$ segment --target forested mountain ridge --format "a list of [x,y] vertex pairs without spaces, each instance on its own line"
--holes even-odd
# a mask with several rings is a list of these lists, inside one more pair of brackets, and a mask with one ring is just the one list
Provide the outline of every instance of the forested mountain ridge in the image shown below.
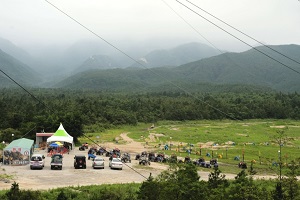
[[[300,91],[300,74],[277,62],[258,52],[254,49],[253,49],[240,53],[227,53],[217,56],[186,64],[176,68],[177,72],[184,74],[186,79],[195,82],[199,80],[209,83],[228,84],[228,83],[257,85],[270,87],[276,90],[292,92],[295,91]],[[300,52],[300,45],[281,45],[279,46],[270,46],[274,49],[300,62],[299,58]],[[269,55],[273,58],[287,65],[293,69],[300,71],[300,65],[289,60],[265,47],[261,46],[256,49]]]
[[[194,43],[189,43],[177,46],[177,47],[170,49],[161,49],[152,51],[143,57],[139,58],[139,62],[146,66],[147,67],[151,68],[155,67],[172,66],[177,66],[194,61],[213,56],[220,54],[220,52],[213,48],[204,44],[193,42]],[[130,66],[133,67],[139,67],[138,63],[134,63]]]
[[[148,90],[156,88],[167,90],[173,90],[179,86],[187,87],[194,91],[198,89],[199,85],[206,84],[229,85],[245,85],[256,88],[257,87],[269,88],[275,90],[285,92],[300,92],[300,75],[271,59],[253,49],[240,53],[226,53],[179,66],[177,67],[168,67],[150,68],[146,69],[141,67],[139,68],[103,70],[99,70],[87,71],[70,77],[56,84],[55,87],[78,89],[95,89],[117,91],[127,89],[137,90],[135,89]],[[299,59],[296,55],[300,55],[300,45],[280,45],[271,47],[296,60]],[[261,46],[256,48],[263,51],[277,60],[286,64],[296,70],[300,70],[300,66],[289,60]]]
[[29,53],[23,49],[17,46],[10,41],[0,37],[0,49],[6,53],[12,56],[25,64],[30,65],[33,63],[33,59]]
[[113,59],[109,56],[105,55],[94,55],[92,56],[91,56],[86,60],[75,70],[74,71],[75,74],[81,72],[94,69],[111,69],[120,67],[119,63],[118,63]]
[[[22,85],[29,86],[37,86],[41,81],[40,75],[28,66],[20,61],[11,56],[0,49],[0,69],[5,73],[12,78],[17,82]],[[6,87],[17,87],[17,85],[10,80],[2,73],[0,73],[0,86],[1,88]]]

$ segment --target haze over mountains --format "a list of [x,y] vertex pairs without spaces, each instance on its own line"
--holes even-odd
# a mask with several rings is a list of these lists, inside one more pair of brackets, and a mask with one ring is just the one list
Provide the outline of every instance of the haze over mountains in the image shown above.
[[[146,50],[142,51],[138,48],[136,52],[131,54],[143,65],[136,63],[112,49],[108,49],[103,46],[96,43],[89,43],[79,42],[63,50],[57,51],[57,55],[42,55],[45,57],[36,57],[32,56],[24,50],[18,47],[9,41],[0,38],[0,57],[1,69],[12,76],[16,81],[27,86],[68,88],[77,89],[95,89],[116,91],[129,90],[171,90],[177,87],[187,87],[194,91],[208,84],[218,87],[228,85],[228,88],[239,85],[244,85],[251,88],[267,88],[285,92],[300,92],[300,81],[299,74],[252,49],[239,53],[225,53],[221,54],[216,50],[206,45],[198,43],[190,43],[179,45],[173,48],[152,50],[146,53]],[[298,61],[299,63],[300,45],[278,45],[271,47],[278,51]],[[299,65],[261,46],[257,48],[283,63],[296,70],[300,71]],[[14,85],[1,72],[0,77],[0,87],[7,87]]]

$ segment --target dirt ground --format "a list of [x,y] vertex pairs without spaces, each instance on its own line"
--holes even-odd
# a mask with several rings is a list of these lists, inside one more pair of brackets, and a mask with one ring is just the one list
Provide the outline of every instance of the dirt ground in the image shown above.
[[[87,169],[74,169],[73,162],[74,155],[87,155],[87,151],[79,151],[77,147],[68,154],[65,154],[63,160],[63,170],[50,170],[50,157],[46,156],[47,154],[45,150],[40,151],[35,153],[41,153],[45,155],[45,167],[41,170],[30,170],[29,165],[23,166],[16,166],[2,165],[0,168],[0,174],[12,175],[14,177],[9,180],[0,180],[0,190],[9,189],[14,181],[18,183],[21,189],[31,189],[36,190],[70,186],[78,186],[98,184],[129,183],[138,182],[142,182],[149,177],[150,173],[155,177],[163,171],[167,169],[167,165],[152,162],[150,166],[140,166],[135,158],[135,154],[151,150],[139,143],[134,141],[128,137],[126,133],[120,135],[125,142],[125,144],[104,143],[107,149],[119,148],[123,152],[129,152],[131,155],[132,163],[127,163],[123,166],[123,170],[111,170],[108,166],[108,157],[104,157],[105,161],[105,169],[92,169],[92,160],[87,160]],[[198,171],[202,180],[207,180],[209,172]],[[232,179],[237,175],[230,174],[226,174],[226,178]]]

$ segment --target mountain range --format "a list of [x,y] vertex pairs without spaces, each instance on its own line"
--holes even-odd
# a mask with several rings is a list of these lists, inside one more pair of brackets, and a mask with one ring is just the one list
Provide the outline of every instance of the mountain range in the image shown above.
[[[187,44],[183,44],[171,49],[164,49],[154,50],[138,60],[141,63],[146,67],[151,68],[155,67],[172,66],[177,66],[202,59],[220,54],[221,53],[217,50],[213,48],[203,44],[199,43],[189,43]],[[133,67],[140,67],[138,63],[135,63],[130,66]]]
[[[0,40],[0,56],[1,70],[8,74],[18,82],[27,86],[42,87],[71,88],[69,89],[91,89],[115,91],[155,91],[180,90],[186,88],[193,91],[205,91],[205,88],[223,88],[223,90],[230,90],[230,88],[246,88],[256,90],[260,88],[263,90],[273,90],[285,92],[300,92],[300,67],[299,63],[300,45],[275,45],[270,47],[277,51],[295,60],[295,62],[271,50],[265,46],[260,46],[241,53],[235,53],[227,52],[222,54],[214,49],[199,43],[191,43],[180,45],[174,48],[166,49],[159,49],[151,51],[139,60],[140,64],[136,63],[130,64],[126,68],[119,58],[104,54],[93,54],[83,60],[82,54],[78,62],[73,60],[72,68],[65,63],[67,70],[58,66],[64,66],[62,60],[57,60],[56,67],[52,66],[56,72],[56,79],[52,79],[46,78],[39,73],[36,67],[37,62],[26,52],[5,40]],[[8,87],[15,84],[2,73],[0,73],[0,87]],[[69,49],[67,55],[71,55],[72,49]],[[29,64],[35,62],[34,67]],[[52,60],[53,66],[56,60]],[[77,48],[75,52],[80,53]]]
[[[162,67],[142,69],[138,68],[97,70],[87,71],[74,75],[55,85],[55,87],[72,88],[89,88],[105,90],[115,90],[134,89],[147,90],[155,88],[169,90],[182,87],[189,88],[196,88],[204,84],[231,85],[242,85],[255,88],[260,87],[285,92],[300,92],[300,65],[278,54],[263,46],[240,53],[225,53],[175,67]],[[295,60],[299,59],[300,49],[300,45],[279,45],[270,47],[281,53],[290,57]],[[258,51],[264,52],[268,57],[258,52]]]

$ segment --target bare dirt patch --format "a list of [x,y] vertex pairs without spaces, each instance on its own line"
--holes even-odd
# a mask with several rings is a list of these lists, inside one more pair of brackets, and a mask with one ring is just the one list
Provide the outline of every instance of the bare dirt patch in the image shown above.
[[287,126],[282,125],[280,126],[270,126],[270,128],[285,128]]

